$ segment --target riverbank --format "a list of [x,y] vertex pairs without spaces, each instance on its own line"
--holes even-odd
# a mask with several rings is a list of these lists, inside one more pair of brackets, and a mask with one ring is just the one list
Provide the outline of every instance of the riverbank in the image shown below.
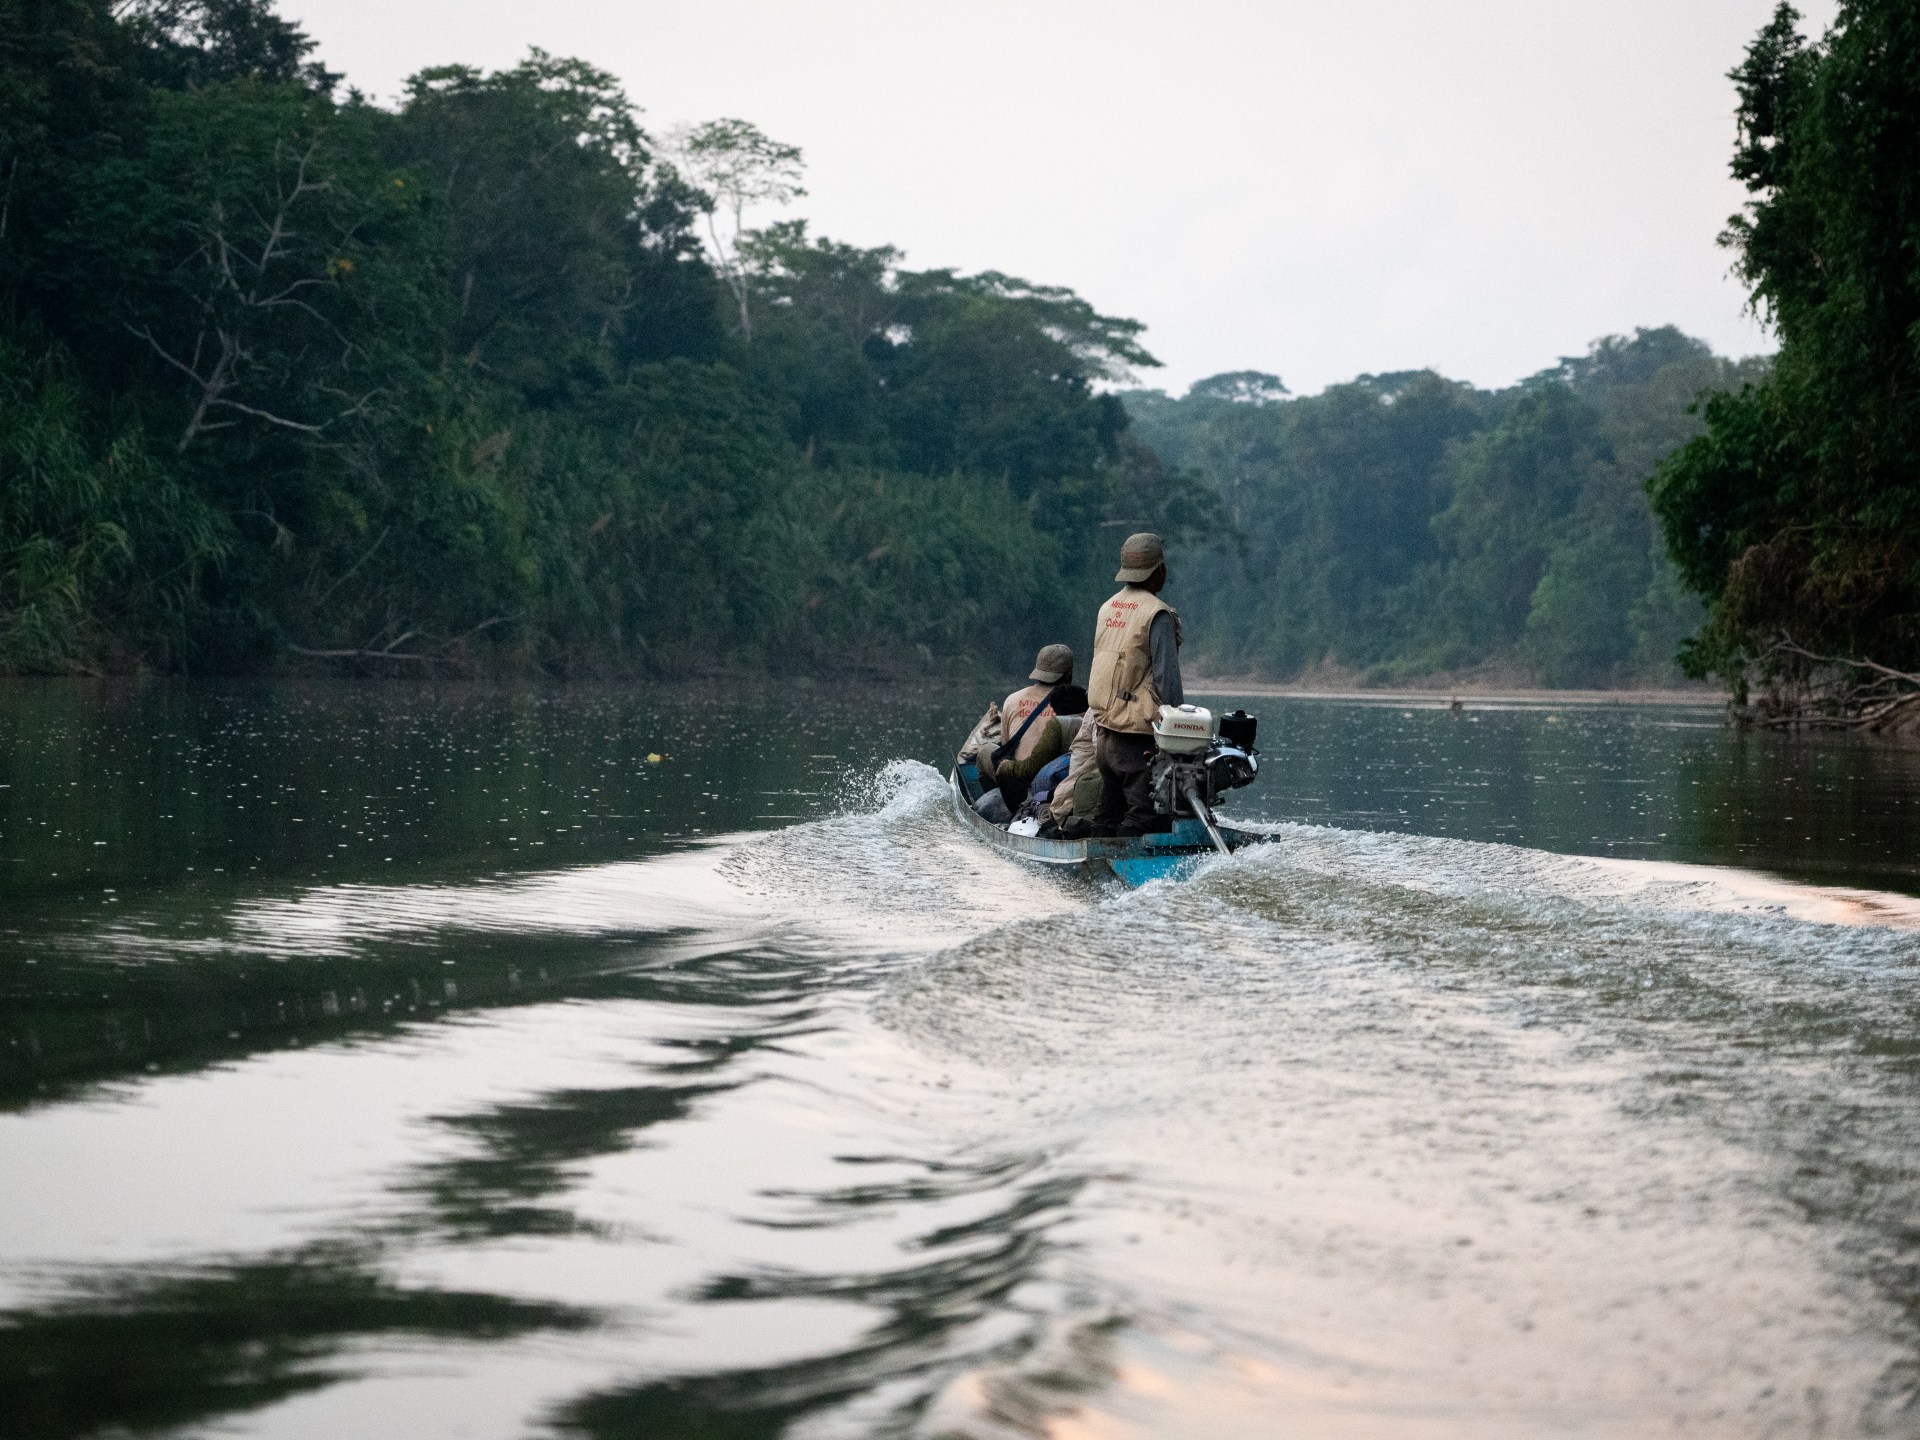
[[1726,704],[1723,691],[1707,686],[1660,689],[1579,690],[1502,686],[1461,686],[1454,688],[1331,688],[1230,678],[1196,677],[1186,682],[1185,691],[1192,696],[1221,695],[1282,698],[1440,708],[1478,708],[1524,706],[1636,706],[1659,705],[1718,710]]

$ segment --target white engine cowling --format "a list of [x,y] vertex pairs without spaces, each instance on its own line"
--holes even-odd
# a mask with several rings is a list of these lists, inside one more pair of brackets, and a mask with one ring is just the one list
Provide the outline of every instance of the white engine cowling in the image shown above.
[[1218,719],[1208,709],[1184,704],[1179,706],[1161,705],[1153,728],[1158,750],[1168,754],[1195,754],[1205,752],[1218,732]]

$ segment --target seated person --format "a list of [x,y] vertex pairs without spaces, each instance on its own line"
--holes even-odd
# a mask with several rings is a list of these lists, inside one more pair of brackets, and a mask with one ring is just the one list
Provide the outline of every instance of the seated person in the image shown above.
[[1092,817],[1097,810],[1102,783],[1095,759],[1097,726],[1090,714],[1084,716],[1069,743],[1067,771],[1051,790],[1047,811],[1040,833],[1044,836],[1081,840],[1090,834]]
[[1087,704],[1084,690],[1071,684],[1075,660],[1069,647],[1057,643],[1041,649],[1029,678],[1032,683],[1008,696],[1001,708],[1001,744],[982,767],[984,773],[1000,790],[1010,812],[1019,810],[1033,777],[1045,764],[1066,752],[1070,738],[1061,718],[1083,714]]

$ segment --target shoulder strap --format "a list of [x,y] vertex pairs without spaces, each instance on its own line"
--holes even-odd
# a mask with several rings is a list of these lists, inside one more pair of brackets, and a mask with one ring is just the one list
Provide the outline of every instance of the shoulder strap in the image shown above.
[[1042,715],[1050,710],[1059,687],[1055,687],[1030,713],[1013,736],[1005,741],[993,751],[992,758],[996,767],[1001,760],[1015,751],[1026,733]]
[[1055,691],[1050,690],[1048,694],[1025,719],[1010,741],[1005,743],[1010,747],[1016,747],[1030,728],[1052,707]]

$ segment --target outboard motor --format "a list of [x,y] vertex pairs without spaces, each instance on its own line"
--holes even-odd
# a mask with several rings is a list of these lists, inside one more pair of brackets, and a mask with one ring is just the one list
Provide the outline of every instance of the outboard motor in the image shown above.
[[1165,815],[1195,814],[1191,799],[1196,795],[1209,810],[1230,790],[1252,783],[1258,774],[1258,758],[1253,743],[1258,721],[1243,710],[1219,718],[1201,706],[1162,706],[1153,728],[1158,752],[1153,760],[1152,785],[1156,810]]

